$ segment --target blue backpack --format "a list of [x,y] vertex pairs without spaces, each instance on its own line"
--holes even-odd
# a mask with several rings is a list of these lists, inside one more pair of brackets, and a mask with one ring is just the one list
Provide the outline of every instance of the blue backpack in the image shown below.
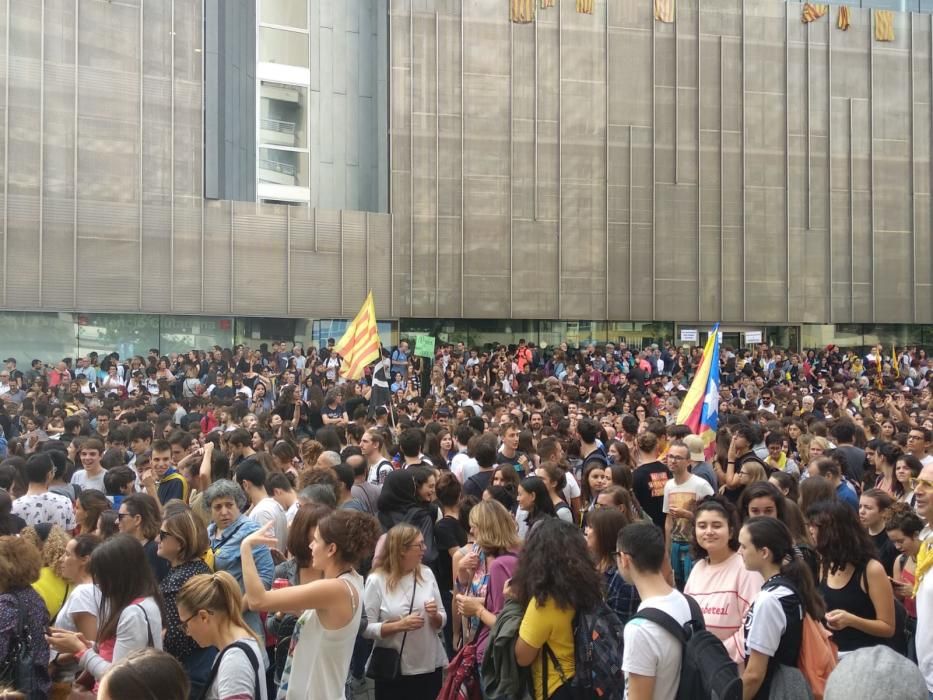
[[[576,613],[573,622],[575,674],[570,683],[575,699],[622,700],[625,695],[625,680],[622,668],[623,648],[623,631],[624,625],[612,609],[603,601],[590,610]],[[546,656],[555,667],[562,679],[566,680],[559,662],[549,646],[545,644]]]

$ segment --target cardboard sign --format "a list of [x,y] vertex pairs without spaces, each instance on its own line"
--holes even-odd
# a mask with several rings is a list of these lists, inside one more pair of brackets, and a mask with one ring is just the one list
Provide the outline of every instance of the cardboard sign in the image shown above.
[[424,357],[433,359],[435,352],[435,337],[424,335],[420,335],[415,337],[415,356]]

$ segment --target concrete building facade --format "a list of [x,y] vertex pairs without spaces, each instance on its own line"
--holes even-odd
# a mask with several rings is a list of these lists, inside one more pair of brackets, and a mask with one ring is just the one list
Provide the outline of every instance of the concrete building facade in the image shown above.
[[138,318],[146,337],[177,344],[205,336],[199,318],[223,328],[217,337],[259,341],[267,333],[240,319],[288,321],[268,337],[296,337],[299,325],[334,334],[372,288],[379,316],[395,329],[505,340],[524,328],[550,339],[577,332],[581,339],[653,338],[722,321],[735,332],[756,328],[793,345],[848,337],[927,342],[933,330],[933,159],[933,21],[926,0],[896,4],[893,42],[874,39],[872,10],[850,4],[851,28],[836,29],[836,7],[816,23],[801,23],[801,5],[773,0],[677,0],[675,23],[655,22],[649,1],[596,0],[594,14],[578,14],[570,0],[558,0],[528,24],[511,24],[504,0],[265,0],[0,0],[0,336],[24,328],[24,314],[78,329],[88,313],[95,329],[107,327],[106,313]]
[[872,10],[852,8],[848,32],[836,28],[835,7],[819,21],[804,25],[799,4],[765,0],[677,0],[675,23],[655,22],[651,2],[597,2],[594,14],[578,14],[570,1],[539,10],[533,24],[510,24],[505,4],[492,0],[392,0],[390,17],[392,210],[396,234],[395,284],[399,314],[414,316],[673,320],[687,322],[819,323],[933,323],[933,260],[930,197],[933,66],[931,14],[894,14],[894,42],[874,39]]

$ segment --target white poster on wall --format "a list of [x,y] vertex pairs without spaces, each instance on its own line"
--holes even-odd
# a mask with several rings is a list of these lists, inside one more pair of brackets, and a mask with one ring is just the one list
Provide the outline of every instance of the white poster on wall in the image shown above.
[[751,332],[745,332],[745,341],[747,345],[758,344],[762,342],[763,335],[761,331],[755,331]]
[[690,342],[694,343],[698,341],[698,331],[695,329],[680,329],[680,342]]

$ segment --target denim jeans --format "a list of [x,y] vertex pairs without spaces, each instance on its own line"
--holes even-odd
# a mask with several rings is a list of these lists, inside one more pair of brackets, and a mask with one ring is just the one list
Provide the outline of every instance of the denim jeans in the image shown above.
[[671,564],[674,574],[676,586],[679,590],[683,590],[687,579],[692,569],[693,561],[690,552],[690,544],[686,542],[671,541]]

